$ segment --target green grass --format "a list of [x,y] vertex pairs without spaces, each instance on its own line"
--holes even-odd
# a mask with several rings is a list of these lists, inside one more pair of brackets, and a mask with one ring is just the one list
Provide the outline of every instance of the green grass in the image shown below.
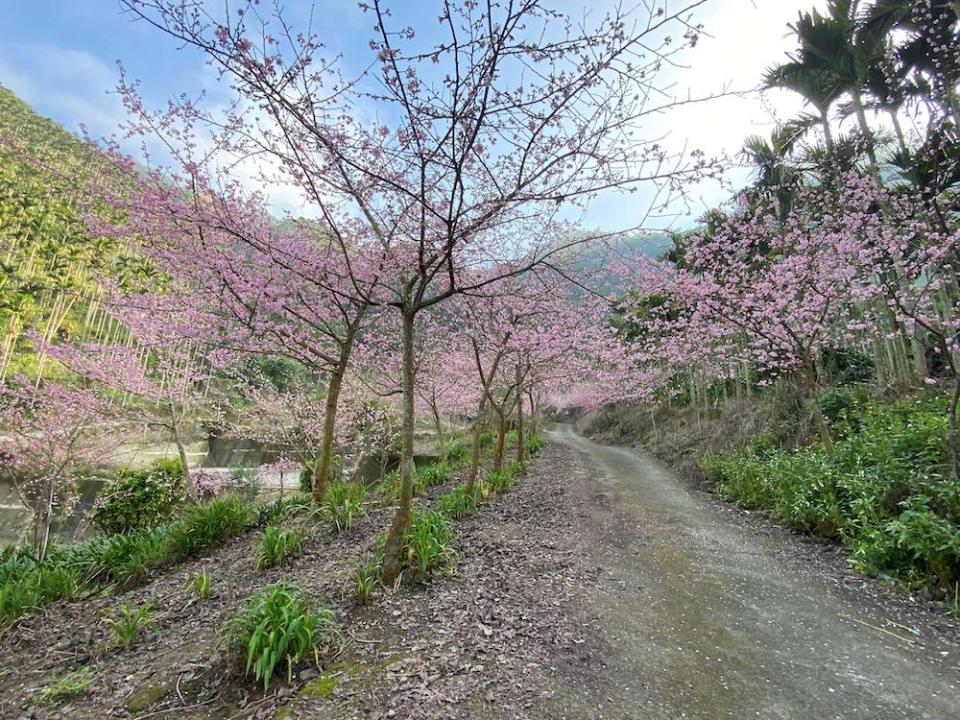
[[891,577],[912,588],[928,588],[944,596],[955,592],[960,576],[960,482],[945,473],[947,421],[944,398],[923,396],[886,404],[851,393],[837,396],[825,398],[824,407],[836,436],[834,457],[829,457],[819,441],[790,453],[779,449],[764,436],[747,446],[741,455],[705,457],[700,465],[721,496],[747,507],[764,509],[800,531],[822,535],[848,546],[855,566],[869,574]]
[[445,462],[438,462],[417,469],[417,479],[422,487],[432,487],[444,484],[450,479],[451,473],[449,465]]
[[412,582],[421,582],[433,575],[449,571],[455,566],[457,559],[453,530],[450,519],[442,513],[437,511],[418,512],[413,515],[409,529],[404,539],[403,553],[407,570],[407,579]]
[[334,530],[338,532],[343,532],[350,529],[359,518],[367,516],[363,505],[365,494],[365,487],[359,483],[346,483],[340,482],[331,484],[328,488],[324,503],[326,515]]
[[541,451],[545,443],[544,439],[541,435],[537,434],[528,436],[525,440],[525,446],[526,452],[530,455],[536,455]]
[[249,598],[245,606],[226,624],[225,641],[236,663],[247,676],[251,675],[262,684],[265,692],[278,668],[285,666],[288,683],[292,680],[293,667],[312,655],[319,661],[319,649],[334,647],[340,639],[333,612],[327,607],[314,608],[309,596],[296,585],[281,582],[267,587]]
[[291,530],[277,526],[268,526],[265,531],[255,555],[255,566],[258,571],[270,568],[283,566],[293,558],[299,556],[302,552],[305,536],[300,530]]
[[58,705],[65,701],[85,694],[93,679],[93,670],[88,666],[83,666],[68,674],[54,684],[43,689],[36,697],[33,702],[38,705]]
[[438,501],[438,509],[447,516],[454,519],[459,519],[467,516],[475,512],[477,508],[477,493],[472,494],[468,493],[464,487],[459,487],[440,497]]
[[383,558],[381,554],[375,553],[369,560],[357,567],[354,573],[354,587],[357,603],[364,606],[368,603],[374,589],[380,584],[381,578],[381,570]]
[[212,579],[209,573],[205,570],[201,569],[188,580],[185,587],[196,599],[201,600],[208,599],[212,594]]
[[125,648],[129,648],[137,637],[149,626],[150,622],[149,616],[152,608],[148,602],[138,607],[134,608],[126,604],[121,605],[118,613],[114,617],[106,618],[105,622],[112,628],[118,645]]
[[37,563],[25,549],[8,550],[0,554],[0,622],[9,623],[21,616],[58,600],[67,600],[111,586],[129,587],[144,580],[153,572],[190,558],[206,556],[229,540],[240,535],[252,524],[257,515],[236,498],[222,498],[205,505],[191,507],[182,518],[167,524],[141,531],[98,537],[86,542],[52,547],[44,563]]

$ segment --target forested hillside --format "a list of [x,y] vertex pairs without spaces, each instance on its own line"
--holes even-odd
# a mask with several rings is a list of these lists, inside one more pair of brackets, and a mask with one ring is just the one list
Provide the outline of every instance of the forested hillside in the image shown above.
[[97,182],[106,182],[108,170],[99,152],[81,141],[54,122],[35,113],[9,90],[0,86],[0,243],[2,249],[0,281],[0,381],[12,374],[42,375],[48,368],[42,356],[31,351],[33,332],[47,342],[58,336],[98,339],[116,335],[120,328],[100,312],[101,285],[106,278],[120,279],[142,272],[143,265],[109,239],[91,236],[83,215],[103,211],[95,199]]

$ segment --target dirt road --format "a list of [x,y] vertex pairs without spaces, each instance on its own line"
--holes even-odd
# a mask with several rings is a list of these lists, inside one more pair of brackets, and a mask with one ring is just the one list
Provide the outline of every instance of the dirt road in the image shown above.
[[902,718],[940,720],[960,717],[960,658],[955,647],[941,646],[890,621],[883,608],[855,593],[825,582],[815,571],[789,559],[788,541],[753,531],[688,489],[659,463],[635,451],[598,445],[563,428],[551,432],[551,439],[575,451],[580,463],[595,471],[581,498],[587,522],[585,550],[601,571],[601,580],[588,595],[585,608],[596,617],[611,651],[606,656],[608,683],[604,717],[641,718],[885,719]]

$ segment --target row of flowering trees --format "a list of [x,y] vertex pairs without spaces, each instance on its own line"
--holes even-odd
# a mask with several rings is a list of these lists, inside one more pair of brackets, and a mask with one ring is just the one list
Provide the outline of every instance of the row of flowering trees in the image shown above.
[[[204,56],[235,95],[227,110],[212,112],[182,96],[158,112],[144,106],[137,83],[122,78],[119,91],[129,111],[128,136],[160,151],[131,159],[108,145],[115,180],[98,192],[117,211],[108,222],[89,215],[90,231],[128,247],[158,270],[157,284],[139,296],[113,296],[111,306],[129,330],[114,347],[51,349],[68,367],[108,391],[115,403],[170,412],[162,424],[182,449],[183,421],[196,419],[232,366],[244,361],[283,358],[305,368],[311,381],[285,394],[254,384],[237,389],[249,404],[237,424],[253,424],[301,447],[317,500],[323,499],[342,425],[342,397],[369,409],[374,398],[393,404],[399,417],[400,499],[385,545],[384,578],[389,584],[399,571],[401,541],[410,523],[414,472],[414,433],[418,407],[440,420],[441,413],[496,417],[499,464],[507,426],[515,416],[519,431],[552,390],[581,380],[593,366],[591,342],[608,348],[609,334],[598,320],[606,306],[599,298],[591,310],[574,310],[565,266],[582,247],[605,239],[574,231],[561,219],[594,195],[655,182],[674,192],[713,169],[700,153],[681,157],[632,130],[673,103],[656,71],[699,35],[690,13],[702,2],[654,3],[642,11],[617,10],[590,22],[574,21],[537,0],[509,4],[439,3],[438,35],[395,26],[388,3],[378,0],[361,6],[371,25],[370,62],[357,76],[347,76],[338,58],[328,55],[320,38],[255,0],[226,4],[219,16],[200,0],[124,0],[129,14]],[[249,178],[238,179],[252,167],[263,188],[291,187],[309,210],[310,220],[271,218],[268,194],[249,193]]]

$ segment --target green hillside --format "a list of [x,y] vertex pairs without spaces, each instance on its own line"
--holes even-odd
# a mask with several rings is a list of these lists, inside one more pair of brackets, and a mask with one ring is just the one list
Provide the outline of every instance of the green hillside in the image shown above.
[[39,375],[45,371],[44,359],[31,353],[27,333],[32,330],[49,340],[62,333],[98,337],[116,331],[99,310],[97,278],[114,274],[128,264],[114,243],[102,238],[90,238],[86,233],[82,219],[90,200],[86,190],[95,178],[98,182],[106,179],[106,166],[99,154],[51,119],[40,116],[9,90],[0,85],[0,380],[17,373]]

